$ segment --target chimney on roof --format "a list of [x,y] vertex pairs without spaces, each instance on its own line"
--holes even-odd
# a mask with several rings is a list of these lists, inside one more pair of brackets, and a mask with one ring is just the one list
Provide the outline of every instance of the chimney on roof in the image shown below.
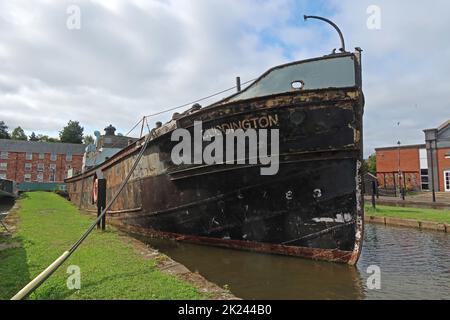
[[109,126],[104,129],[105,131],[105,135],[108,136],[115,136],[115,134],[116,128],[114,127],[110,124]]

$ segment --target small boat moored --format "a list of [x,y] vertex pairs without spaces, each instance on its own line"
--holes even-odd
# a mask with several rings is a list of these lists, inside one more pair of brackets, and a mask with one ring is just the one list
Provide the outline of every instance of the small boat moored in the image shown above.
[[6,179],[0,179],[0,199],[3,198],[16,198],[18,195],[18,189],[16,185],[15,181],[10,180]]

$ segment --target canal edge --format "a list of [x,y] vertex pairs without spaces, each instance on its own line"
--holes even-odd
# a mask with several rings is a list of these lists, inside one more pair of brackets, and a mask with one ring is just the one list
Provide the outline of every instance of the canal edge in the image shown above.
[[[117,224],[110,220],[107,220],[107,225],[112,228],[118,231],[121,240],[133,246],[135,252],[147,259],[153,259],[157,262],[156,265],[157,269],[164,273],[181,279],[192,285],[201,293],[209,295],[211,300],[242,300],[233,294],[229,290],[225,289],[214,283],[209,281],[197,272],[193,272],[188,268],[165,254],[145,243],[131,236],[127,231],[122,229],[120,224]],[[80,210],[81,213],[87,215],[92,216],[93,214],[85,210]]]
[[418,229],[421,230],[438,231],[448,233],[450,233],[450,224],[434,222],[432,221],[426,221],[410,219],[406,219],[390,217],[384,217],[369,215],[365,214],[365,222],[377,224],[381,224],[385,225],[405,227]]

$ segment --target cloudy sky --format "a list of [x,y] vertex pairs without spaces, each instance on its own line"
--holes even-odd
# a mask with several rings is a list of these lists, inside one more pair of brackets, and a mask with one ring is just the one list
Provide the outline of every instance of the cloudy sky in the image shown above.
[[[103,0],[81,1],[44,0],[16,1],[0,0],[0,117],[11,129],[19,125],[29,134],[33,131],[54,136],[70,119],[80,121],[88,134],[111,123],[124,134],[143,116],[176,106],[233,86],[237,75],[244,81],[255,78],[270,67],[289,61],[324,55],[340,45],[337,36],[330,27],[318,21],[303,22],[302,14],[321,15],[333,19],[343,30],[349,50],[357,46],[363,48],[364,88],[366,98],[365,125],[365,154],[372,152],[374,147],[394,144],[399,140],[404,144],[423,142],[422,129],[436,126],[450,118],[450,43],[447,36],[450,32],[450,1],[419,2],[386,0],[355,1],[233,0]],[[367,28],[373,12],[367,9],[372,4],[380,9],[380,28]],[[80,29],[74,22],[73,4],[80,9]],[[170,113],[149,120],[168,120]]]

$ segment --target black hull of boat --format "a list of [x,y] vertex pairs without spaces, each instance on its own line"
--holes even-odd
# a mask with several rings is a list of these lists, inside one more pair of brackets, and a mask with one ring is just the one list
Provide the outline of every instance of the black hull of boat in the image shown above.
[[[107,222],[134,233],[239,249],[304,257],[315,259],[355,264],[360,256],[363,236],[363,198],[361,194],[362,182],[362,130],[363,98],[360,86],[333,89],[308,90],[235,101],[227,101],[187,114],[156,131],[132,177],[107,214]],[[179,127],[193,133],[195,121],[202,121],[203,129],[214,128],[223,131],[227,129],[279,129],[279,171],[274,175],[261,175],[261,164],[219,164],[213,165],[199,164],[175,165],[170,155],[176,142],[171,141],[171,133]],[[107,202],[113,197],[134,161],[143,143],[143,138],[123,150],[100,166],[80,175],[66,180],[70,199],[81,208],[96,213],[96,207],[91,200],[93,180],[97,170],[101,170],[107,181]]]
[[[351,252],[354,247],[357,228],[356,219],[357,211],[355,190],[357,165],[355,159],[341,159],[314,161],[299,161],[291,163],[282,163],[276,177],[260,176],[258,167],[251,167],[190,177],[176,182],[177,194],[187,192],[194,186],[200,186],[204,197],[190,203],[160,211],[136,213],[122,216],[122,223],[133,228],[145,229],[154,234],[170,235],[181,240],[187,240],[208,243],[207,238],[216,239],[210,242],[224,246],[237,241],[289,247],[301,247]],[[143,179],[142,184],[153,191],[157,185],[159,191],[153,195],[149,194],[148,198],[171,194],[173,186],[167,175]],[[313,192],[320,189],[320,197]]]

